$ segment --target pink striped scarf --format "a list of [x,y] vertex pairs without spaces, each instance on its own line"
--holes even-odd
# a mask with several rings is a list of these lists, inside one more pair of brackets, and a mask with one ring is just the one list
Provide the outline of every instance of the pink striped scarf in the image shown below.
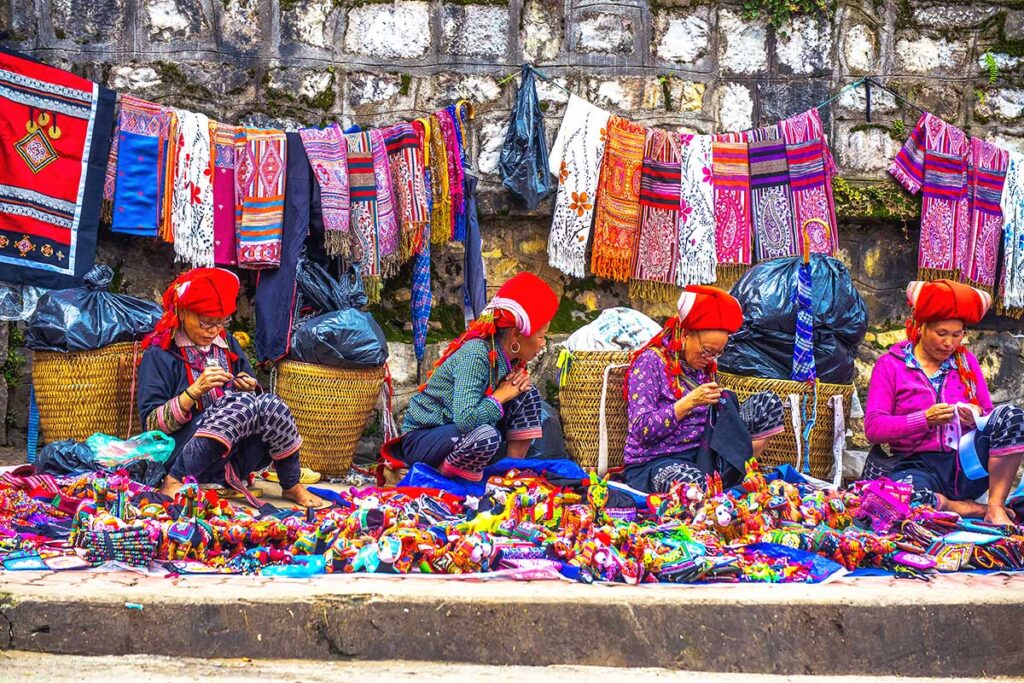
[[812,109],[782,121],[780,126],[785,143],[792,198],[794,227],[797,233],[798,253],[802,253],[804,233],[806,229],[810,244],[810,251],[815,253],[834,254],[838,247],[834,201],[832,192],[831,179],[837,171],[823,131],[823,126],[817,109]]
[[718,263],[733,266],[749,266],[752,261],[752,236],[750,182],[748,146],[739,132],[715,136],[712,143],[712,157],[716,230],[716,255]]
[[300,129],[299,133],[320,189],[325,235],[325,249],[329,255],[350,258],[352,254],[352,235],[350,229],[350,215],[351,205],[348,166],[347,141],[338,124],[332,124],[324,129],[314,128]]

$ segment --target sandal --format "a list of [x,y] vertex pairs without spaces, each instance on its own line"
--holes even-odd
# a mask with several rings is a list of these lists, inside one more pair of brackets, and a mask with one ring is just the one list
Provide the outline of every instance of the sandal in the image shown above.
[[[245,496],[240,492],[232,488],[221,488],[220,487],[211,489],[221,498],[226,499],[245,499]],[[247,487],[247,491],[255,498],[261,498],[264,494],[263,489],[253,486],[251,487]]]
[[[303,467],[300,470],[300,484],[307,485],[318,483],[322,478],[321,474],[309,468]],[[280,484],[276,470],[270,469],[262,475],[265,480]]]

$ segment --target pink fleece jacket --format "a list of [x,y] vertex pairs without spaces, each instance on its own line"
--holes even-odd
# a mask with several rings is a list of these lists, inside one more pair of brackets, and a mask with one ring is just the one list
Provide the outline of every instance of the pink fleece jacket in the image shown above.
[[[893,346],[876,363],[871,376],[865,413],[865,433],[869,442],[888,445],[893,453],[903,454],[946,450],[946,431],[956,429],[952,424],[934,428],[928,426],[924,411],[936,403],[968,403],[966,388],[955,370],[947,373],[939,397],[923,370],[908,368],[905,358],[906,346],[911,342],[903,341]],[[989,391],[976,357],[968,351],[966,355],[969,366],[977,378],[977,396],[984,415],[993,411]]]

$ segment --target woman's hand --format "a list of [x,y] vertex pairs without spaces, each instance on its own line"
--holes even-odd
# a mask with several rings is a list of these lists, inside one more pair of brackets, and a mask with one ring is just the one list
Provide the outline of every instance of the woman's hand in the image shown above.
[[968,429],[974,429],[976,426],[976,418],[978,414],[972,407],[964,405],[957,407],[957,411],[961,424]]
[[698,406],[713,405],[717,403],[721,397],[721,389],[715,382],[700,385],[676,401],[674,407],[676,419],[681,419]]
[[926,410],[925,414],[928,425],[933,428],[946,424],[952,421],[955,415],[955,407],[945,403],[937,403]]
[[244,372],[240,372],[235,376],[233,385],[236,390],[244,392],[249,392],[253,391],[257,388],[258,384],[257,380],[253,377]]
[[532,387],[529,374],[525,366],[519,366],[511,371],[499,384],[492,395],[494,399],[503,404],[517,397],[528,390]]
[[219,366],[208,366],[192,385],[189,388],[189,393],[198,398],[215,388],[220,388],[233,379],[232,375]]

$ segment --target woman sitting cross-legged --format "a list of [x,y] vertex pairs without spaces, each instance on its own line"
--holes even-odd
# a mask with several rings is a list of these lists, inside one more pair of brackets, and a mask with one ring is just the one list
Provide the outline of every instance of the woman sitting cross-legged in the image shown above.
[[299,449],[302,442],[289,408],[277,395],[261,393],[246,355],[234,338],[226,334],[226,328],[235,309],[240,284],[236,274],[217,268],[197,268],[177,277],[163,294],[164,315],[143,343],[145,349],[138,373],[138,409],[145,429],[163,431],[175,439],[175,447],[161,491],[169,496],[177,492],[186,476],[195,477],[199,483],[213,483],[230,486],[256,505],[260,504],[244,486],[249,475],[273,463],[285,498],[305,507],[324,504],[300,483]]
[[[966,516],[979,517],[996,524],[1011,523],[1005,503],[1024,453],[1024,409],[1008,405],[993,407],[986,382],[975,356],[962,345],[966,326],[978,323],[988,310],[992,299],[987,293],[954,281],[911,282],[906,295],[913,312],[907,323],[908,340],[896,344],[875,363],[869,386],[865,415],[865,435],[875,445],[866,462],[863,479],[885,477],[914,484],[914,501],[925,503]],[[988,490],[987,506],[974,501]]]
[[716,363],[730,336],[742,326],[743,316],[739,302],[726,292],[713,286],[688,286],[678,301],[678,315],[670,317],[662,331],[634,356],[627,374],[625,389],[628,412],[628,424],[625,451],[625,482],[633,488],[647,493],[667,492],[674,482],[685,481],[703,486],[707,475],[719,471],[726,486],[738,483],[748,459],[761,453],[771,437],[783,431],[783,403],[771,392],[756,393],[740,405],[734,395],[724,391],[715,381]]

